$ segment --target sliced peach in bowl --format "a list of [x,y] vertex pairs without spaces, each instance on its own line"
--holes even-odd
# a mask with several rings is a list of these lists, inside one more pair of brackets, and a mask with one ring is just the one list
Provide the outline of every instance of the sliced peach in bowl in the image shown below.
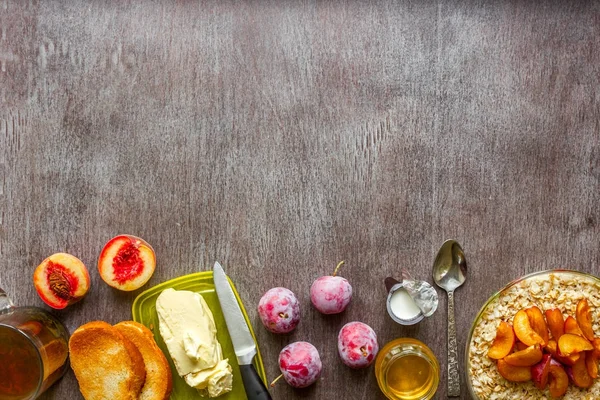
[[558,344],[556,340],[552,338],[553,339],[550,339],[546,346],[545,345],[544,350],[554,356],[558,354]]
[[592,343],[594,350],[593,350],[596,355],[597,358],[600,359],[600,338],[595,338]]
[[555,364],[551,364],[548,371],[549,377],[549,389],[551,396],[557,398],[563,396],[566,392],[568,388],[569,384],[569,378],[563,367]]
[[588,371],[588,373],[592,379],[596,379],[598,376],[598,359],[597,355],[595,351],[589,351],[585,353],[586,355],[585,364],[586,362],[586,367]]
[[585,351],[593,350],[592,344],[584,338],[578,335],[567,333],[563,334],[558,341],[558,347],[560,355],[567,356]]
[[35,289],[42,300],[51,307],[57,309],[62,309],[78,301],[85,296],[89,289],[90,283],[90,279],[88,271],[83,262],[73,255],[65,253],[56,253],[46,258],[34,271],[33,278]]
[[516,314],[513,320],[513,327],[515,334],[519,340],[528,346],[539,344],[545,346],[546,344],[541,336],[533,330],[529,321],[529,318],[527,314],[524,310],[519,310]]
[[549,354],[543,354],[541,361],[531,367],[532,380],[537,388],[541,390],[545,389],[548,383],[549,373],[549,367],[551,366],[552,356]]
[[527,349],[529,346],[521,342],[517,341],[515,347],[516,351],[521,351]]
[[553,308],[555,309],[546,310],[545,313],[547,324],[551,334],[554,339],[557,340],[564,334],[564,318],[559,308]]
[[579,336],[584,337],[584,335],[579,326],[579,325],[576,320],[572,316],[568,316],[565,321],[564,328],[564,333],[574,334]]
[[547,324],[541,311],[537,306],[533,306],[524,310],[527,315],[532,328],[543,340],[542,346],[546,345],[549,339]]
[[586,364],[585,357],[581,357],[574,365],[570,367],[566,367],[567,374],[572,381],[575,385],[581,388],[589,388],[593,383],[593,378],[589,375]]
[[498,360],[497,367],[499,372],[506,380],[514,382],[523,382],[531,380],[532,376],[530,367],[525,367],[513,366],[502,360]]
[[542,360],[543,354],[540,345],[534,345],[530,346],[524,350],[513,353],[505,357],[504,360],[507,363],[513,366],[531,367],[536,364]]
[[580,329],[585,337],[590,341],[594,341],[594,334],[592,326],[590,308],[587,299],[581,299],[578,303],[576,309],[576,319]]
[[496,336],[488,352],[488,357],[495,359],[501,359],[507,356],[512,350],[515,343],[515,335],[512,327],[506,321],[501,321],[498,327],[496,332]]
[[154,250],[147,242],[140,238],[130,235],[120,235],[111,239],[104,247],[100,255],[98,263],[98,268],[101,278],[109,285],[119,290],[128,291],[136,290],[145,284],[152,276],[154,272],[156,263]]
[[552,355],[552,357],[559,361],[563,364],[573,366],[580,357],[580,353],[575,353],[568,356],[562,356],[559,351],[557,341],[553,339],[550,339],[548,345],[544,348],[548,353]]
[[583,353],[575,353],[568,356],[563,356],[557,355],[559,356],[552,356],[554,357],[563,365],[568,366],[572,366],[581,358],[582,354]]

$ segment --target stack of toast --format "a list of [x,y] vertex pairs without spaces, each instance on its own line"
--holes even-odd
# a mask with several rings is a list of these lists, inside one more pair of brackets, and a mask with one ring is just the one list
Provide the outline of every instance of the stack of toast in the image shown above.
[[81,393],[86,400],[165,400],[169,398],[172,388],[172,376],[168,361],[154,340],[152,332],[143,325],[133,321],[124,321],[113,326],[103,321],[93,321],[78,328],[71,337],[69,343],[69,350],[71,366],[78,381]]

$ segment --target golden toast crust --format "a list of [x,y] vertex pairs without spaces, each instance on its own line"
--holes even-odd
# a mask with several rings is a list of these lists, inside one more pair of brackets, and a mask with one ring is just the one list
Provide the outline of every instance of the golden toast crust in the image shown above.
[[143,358],[146,370],[146,380],[139,396],[139,400],[165,400],[169,399],[172,388],[172,373],[166,357],[156,343],[153,334],[148,328],[141,324],[133,321],[124,321],[114,325],[117,330],[137,347]]
[[93,321],[78,328],[71,336],[69,342],[70,362],[80,387],[80,391],[86,400],[112,400],[116,399],[133,400],[137,399],[144,383],[146,372],[142,355],[135,345],[110,324],[102,321]]

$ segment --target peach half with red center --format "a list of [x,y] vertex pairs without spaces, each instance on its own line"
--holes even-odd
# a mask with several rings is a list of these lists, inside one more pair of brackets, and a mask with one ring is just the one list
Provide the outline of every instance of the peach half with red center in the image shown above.
[[41,299],[49,306],[56,309],[62,309],[78,301],[85,296],[89,289],[90,283],[90,279],[88,271],[83,262],[76,257],[66,253],[56,253],[43,260],[34,272],[33,279],[36,290]]
[[147,242],[138,237],[130,235],[118,235],[110,240],[104,247],[100,255],[98,263],[98,270],[102,279],[109,285],[117,289],[124,291],[130,291],[135,290],[147,283],[154,273],[156,262],[154,250]]

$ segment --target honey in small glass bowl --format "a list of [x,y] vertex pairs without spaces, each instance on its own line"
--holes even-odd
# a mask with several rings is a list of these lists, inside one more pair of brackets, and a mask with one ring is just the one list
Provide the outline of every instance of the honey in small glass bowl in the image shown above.
[[436,392],[438,387],[440,373],[439,364],[434,354],[425,344],[418,340],[409,338],[398,338],[385,345],[378,354],[375,365],[375,373],[380,389],[389,400],[430,400]]

